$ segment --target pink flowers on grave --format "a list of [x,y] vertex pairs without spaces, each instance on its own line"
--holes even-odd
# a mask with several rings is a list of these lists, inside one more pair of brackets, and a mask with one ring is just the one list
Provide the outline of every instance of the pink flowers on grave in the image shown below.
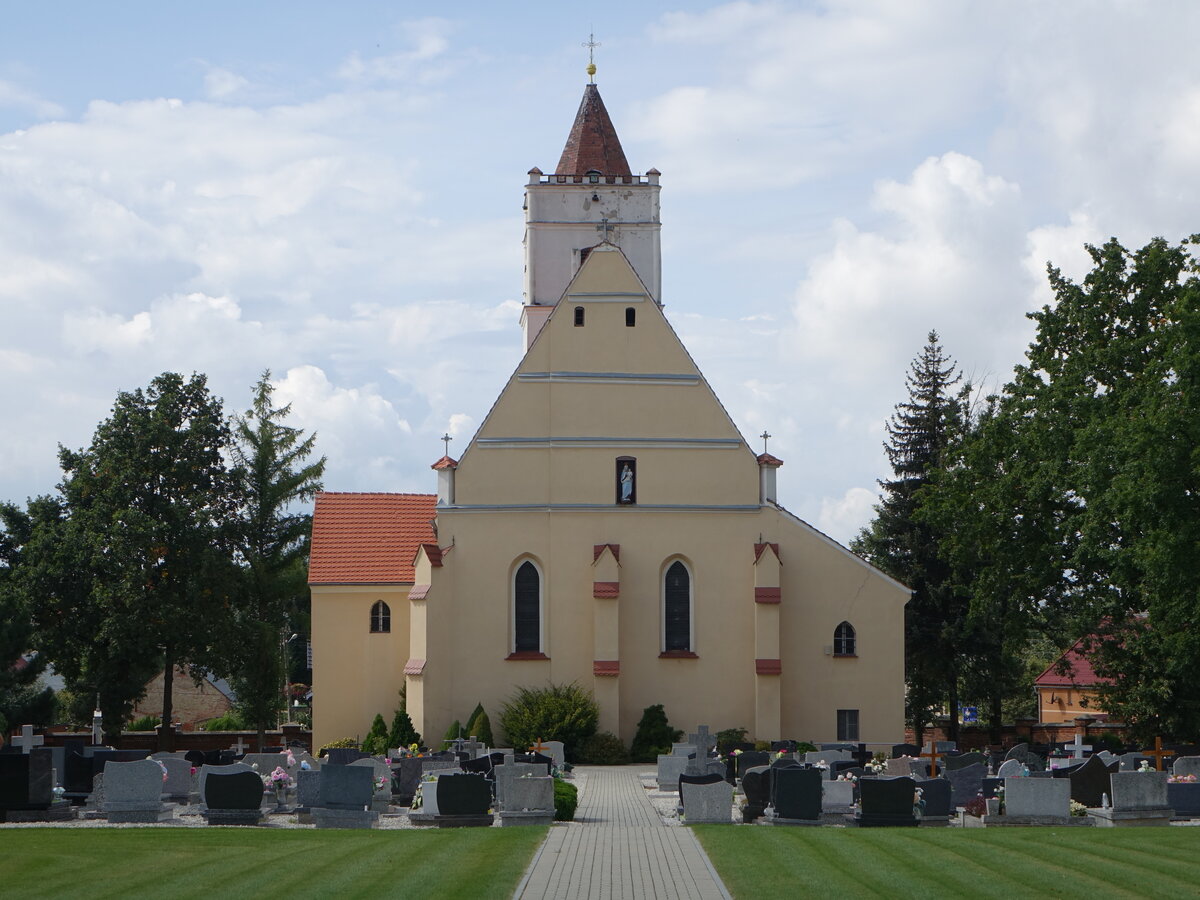
[[194,776],[197,772],[197,770],[195,766],[190,767],[190,774]]
[[162,772],[162,780],[165,784],[168,779],[168,771],[164,763],[159,760],[154,760],[159,766]]
[[269,775],[261,777],[265,788],[273,789],[288,788],[292,786],[292,780],[287,772],[281,767],[276,767]]
[[1168,779],[1168,783],[1174,783],[1178,784],[1187,783],[1196,783],[1198,780],[1196,774],[1190,774],[1186,775],[1171,775]]
[[286,760],[286,765],[290,768],[294,768],[296,765],[296,760],[294,755],[290,747],[287,751]]

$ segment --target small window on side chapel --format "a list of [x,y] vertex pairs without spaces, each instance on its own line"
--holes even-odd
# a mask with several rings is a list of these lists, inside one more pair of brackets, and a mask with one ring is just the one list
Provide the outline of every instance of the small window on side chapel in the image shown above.
[[834,641],[834,656],[856,656],[856,631],[850,623],[844,621],[836,627]]
[[585,311],[582,305],[574,308],[574,327],[583,327],[585,319]]
[[625,456],[616,458],[616,501],[618,505],[631,505],[637,502],[636,468],[637,464],[636,458]]
[[859,709],[838,709],[837,714],[837,740],[855,742],[859,741]]
[[381,600],[375,602],[371,608],[370,615],[370,633],[390,633],[390,609],[387,603]]
[[626,327],[635,327],[636,323],[636,309],[633,307],[627,307],[625,311],[625,323]]

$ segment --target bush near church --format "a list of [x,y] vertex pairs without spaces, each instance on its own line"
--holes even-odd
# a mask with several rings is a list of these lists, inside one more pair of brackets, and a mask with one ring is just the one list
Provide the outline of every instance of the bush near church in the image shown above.
[[663,704],[657,704],[646,707],[638,724],[631,750],[631,755],[634,762],[657,762],[657,755],[665,755],[670,753],[672,743],[682,739],[683,731],[670,727]]
[[586,740],[596,733],[600,710],[593,697],[576,682],[559,685],[550,684],[544,688],[520,687],[501,710],[500,724],[508,742],[514,749],[529,748],[540,740],[558,740],[563,742],[566,759],[572,762],[577,761],[580,748]]
[[578,797],[578,790],[575,784],[555,778],[554,785],[555,821],[572,821],[577,807]]
[[631,759],[628,750],[619,737],[608,731],[597,733],[585,741],[580,748],[578,762],[587,765],[624,765],[630,763]]

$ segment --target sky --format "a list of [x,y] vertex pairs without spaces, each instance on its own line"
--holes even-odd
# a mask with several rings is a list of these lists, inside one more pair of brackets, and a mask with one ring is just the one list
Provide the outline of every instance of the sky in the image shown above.
[[329,490],[434,492],[443,432],[459,456],[521,357],[522,191],[529,168],[553,171],[584,88],[588,33],[595,32],[597,81],[634,172],[662,171],[663,299],[668,317],[753,448],[767,429],[783,505],[843,543],[869,521],[886,468],[884,423],[905,393],[905,372],[933,329],[971,383],[999,390],[1034,334],[1026,313],[1050,302],[1046,263],[1077,279],[1089,268],[1084,245],[1117,237],[1129,248],[1199,232],[1200,160],[1200,4],[1189,2],[940,2],[936,0],[605,4],[460,2],[431,17],[428,6],[399,2],[134,3],[5,3],[0,31],[0,499],[21,502],[58,484],[57,446],[85,447],[119,392],[145,386],[161,371],[203,372],[230,412],[247,409],[253,384],[266,369],[296,425],[316,434]]

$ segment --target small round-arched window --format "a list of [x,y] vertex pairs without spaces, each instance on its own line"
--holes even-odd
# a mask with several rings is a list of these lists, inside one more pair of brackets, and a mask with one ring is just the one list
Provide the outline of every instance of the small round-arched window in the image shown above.
[[854,628],[848,621],[844,621],[835,628],[834,645],[834,656],[856,656],[856,633]]
[[375,602],[371,608],[370,617],[370,633],[390,633],[390,609],[387,603],[381,600]]

